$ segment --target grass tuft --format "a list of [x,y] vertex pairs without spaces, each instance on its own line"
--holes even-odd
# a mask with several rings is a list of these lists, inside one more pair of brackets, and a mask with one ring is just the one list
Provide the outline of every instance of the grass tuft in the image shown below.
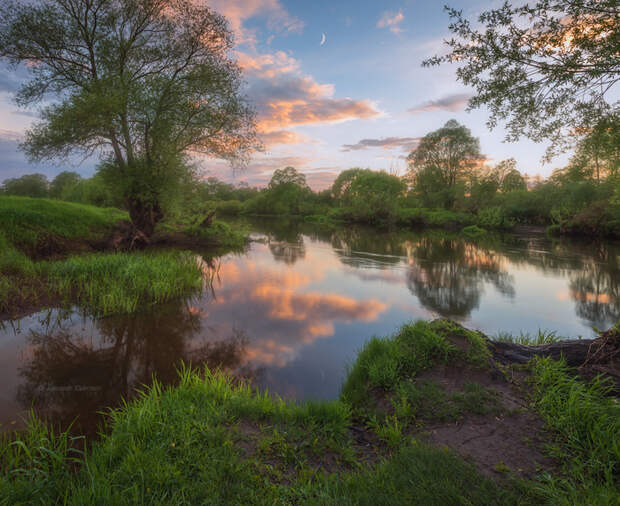
[[200,289],[202,285],[202,272],[195,255],[188,252],[160,252],[156,253],[134,252],[135,253],[91,254],[73,257],[61,261],[47,262],[41,265],[41,272],[47,277],[51,291],[65,298],[67,302],[74,301],[83,308],[98,316],[116,313],[132,313],[187,294]]

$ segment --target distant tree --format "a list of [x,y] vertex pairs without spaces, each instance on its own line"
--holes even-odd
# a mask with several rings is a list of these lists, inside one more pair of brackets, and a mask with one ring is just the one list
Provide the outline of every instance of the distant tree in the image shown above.
[[527,185],[525,180],[521,173],[518,170],[514,169],[505,174],[501,181],[500,189],[502,193],[507,193],[515,191],[523,190],[527,190]]
[[96,173],[93,177],[86,179],[82,179],[72,187],[63,195],[63,199],[71,202],[75,202],[93,205],[101,207],[122,207],[123,203],[122,195],[114,194],[100,173]]
[[41,121],[27,133],[24,149],[32,159],[63,157],[76,152],[87,156],[98,152],[104,158],[100,170],[107,180],[123,197],[135,228],[148,238],[164,214],[163,202],[191,170],[188,157],[192,153],[201,153],[237,162],[244,160],[256,145],[254,114],[242,95],[241,70],[231,56],[234,45],[232,34],[225,19],[201,2],[186,0],[39,0],[35,2],[3,0],[0,10],[0,57],[13,64],[27,64],[33,78],[17,93],[17,103],[27,105],[54,98],[58,100],[43,108]]
[[334,181],[331,188],[331,192],[333,197],[338,200],[342,200],[344,199],[351,184],[358,174],[362,173],[366,171],[370,171],[370,169],[354,168],[341,171]]
[[64,199],[71,190],[74,187],[81,181],[81,177],[77,172],[63,171],[54,178],[50,184],[49,193],[50,197],[58,199]]
[[451,51],[446,55],[433,57],[423,62],[426,67],[448,62],[457,64],[457,78],[477,91],[468,104],[473,108],[484,106],[490,110],[489,127],[494,127],[501,121],[507,121],[508,140],[515,140],[524,135],[536,141],[551,139],[550,155],[576,138],[576,134],[596,124],[599,118],[613,111],[618,112],[618,102],[612,103],[617,94],[614,89],[620,79],[620,8],[618,0],[538,0],[533,3],[505,2],[501,7],[483,12],[478,18],[479,30],[460,11],[447,7],[451,19],[450,30],[456,36],[446,42]]
[[360,170],[354,177],[343,196],[346,212],[355,220],[367,222],[379,222],[393,219],[398,209],[398,199],[404,195],[407,189],[406,183],[399,177],[383,172],[368,170]]
[[421,184],[426,185],[432,180],[435,191],[444,191],[445,197],[442,203],[445,207],[453,207],[456,197],[454,192],[460,183],[470,175],[473,169],[480,165],[481,159],[479,140],[471,135],[470,130],[454,120],[450,120],[443,127],[424,136],[415,150],[410,153],[407,159],[409,164],[409,180],[415,181],[416,185]]
[[42,174],[30,174],[16,178],[8,179],[3,182],[2,188],[2,192],[7,195],[8,195],[42,198],[49,196],[49,183],[46,176]]
[[613,114],[600,119],[597,124],[582,137],[577,144],[575,153],[569,164],[568,170],[580,173],[583,178],[593,179],[599,182],[608,177],[615,177],[620,174],[620,114]]
[[205,181],[201,182],[206,197],[210,199],[221,200],[228,200],[233,198],[234,185],[223,182],[214,177],[208,177]]
[[299,172],[293,167],[288,166],[287,167],[275,170],[269,183],[269,188],[272,189],[284,184],[290,184],[302,187],[307,187],[305,175]]
[[525,190],[527,186],[524,178],[516,167],[516,160],[512,158],[500,161],[493,169],[493,171],[496,175],[498,183],[498,187],[502,193],[506,193],[518,190]]
[[477,211],[482,208],[488,206],[492,201],[500,187],[500,182],[498,174],[495,170],[488,170],[486,171],[480,171],[480,173],[473,176],[470,186],[469,206],[473,211]]
[[294,168],[289,166],[282,169],[276,169],[273,174],[268,186],[266,197],[266,205],[269,210],[269,214],[300,214],[304,201],[308,199],[312,193],[306,182],[306,178],[304,174],[300,173]]

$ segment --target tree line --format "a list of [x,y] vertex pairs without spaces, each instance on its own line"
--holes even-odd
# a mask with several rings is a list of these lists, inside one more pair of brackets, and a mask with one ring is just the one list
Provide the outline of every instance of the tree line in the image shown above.
[[[490,129],[504,122],[508,141],[525,136],[537,141],[549,141],[549,157],[569,147],[576,150],[570,164],[530,191],[510,159],[490,168],[483,164],[479,143],[465,127],[453,121],[425,136],[408,158],[409,169],[405,179],[360,168],[343,171],[329,191],[312,192],[294,168],[277,170],[266,190],[229,189],[234,198],[210,198],[215,183],[199,180],[190,160],[196,152],[242,165],[262,145],[257,141],[255,112],[244,96],[242,71],[233,57],[234,36],[226,19],[204,4],[183,0],[46,0],[35,2],[3,0],[0,6],[0,60],[29,69],[31,79],[15,94],[16,103],[25,107],[43,103],[39,119],[27,133],[22,148],[32,160],[98,155],[100,160],[96,177],[72,185],[73,193],[57,192],[54,179],[47,190],[52,197],[119,205],[128,210],[137,237],[147,243],[157,224],[185,205],[187,213],[206,200],[219,200],[221,212],[316,215],[330,218],[372,222],[441,222],[443,218],[497,228],[523,222],[551,225],[557,230],[587,233],[618,233],[620,110],[614,91],[620,78],[620,11],[617,0],[539,0],[526,5],[506,3],[481,13],[476,21],[466,18],[460,10],[448,8],[452,38],[447,41],[448,52],[422,62],[426,66],[457,62],[456,78],[475,91],[468,107],[488,107]],[[42,195],[45,184],[40,175],[4,182],[5,194],[29,184]]]
[[[550,178],[529,188],[514,159],[503,160],[492,166],[486,163],[480,149],[480,143],[465,126],[451,119],[441,128],[426,135],[408,157],[408,170],[401,176],[365,168],[352,168],[341,172],[330,187],[321,191],[313,191],[307,184],[305,175],[293,167],[277,168],[266,188],[252,188],[244,183],[235,185],[210,178],[203,180],[189,179],[180,185],[184,210],[197,213],[206,208],[215,208],[219,214],[288,215],[306,216],[319,221],[331,220],[377,224],[476,225],[491,229],[506,229],[518,224],[552,226],[551,230],[587,234],[620,235],[620,139],[616,122],[602,135],[597,131],[583,138],[567,166],[554,171]],[[57,198],[76,202],[113,206],[122,204],[100,175],[85,180],[74,172],[62,172],[49,183],[44,176],[35,174],[5,181],[0,191],[7,194]]]

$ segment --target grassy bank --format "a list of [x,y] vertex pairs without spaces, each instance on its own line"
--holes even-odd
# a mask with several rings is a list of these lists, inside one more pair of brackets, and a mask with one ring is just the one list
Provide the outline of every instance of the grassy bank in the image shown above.
[[[181,371],[180,385],[164,389],[156,383],[133,402],[111,412],[108,431],[84,454],[74,449],[81,446],[33,421],[29,432],[11,443],[5,439],[0,446],[0,503],[141,504],[613,504],[620,496],[616,480],[620,463],[617,442],[620,408],[600,379],[585,384],[561,363],[540,359],[519,370],[528,391],[523,392],[504,378],[514,373],[493,363],[484,335],[446,321],[408,323],[390,338],[373,338],[362,349],[345,382],[339,401],[292,403],[253,390],[218,373]],[[513,468],[510,453],[494,455],[498,463],[491,469],[475,451],[465,461],[454,441],[442,442],[437,436],[451,430],[453,436],[481,424],[501,434],[505,423],[516,433],[518,421],[531,441],[507,440],[510,447],[530,448],[539,431],[546,441],[547,466],[535,468],[529,474]],[[520,394],[523,405],[516,408],[505,400]]]
[[8,242],[28,254],[45,253],[45,247],[52,240],[63,241],[96,239],[112,231],[119,221],[127,220],[128,216],[126,212],[113,208],[103,208],[54,200],[19,197],[1,196],[0,201],[0,230]]
[[[202,286],[203,274],[195,257],[191,253],[176,251],[153,251],[126,253],[102,253],[93,251],[105,246],[104,238],[113,232],[127,216],[125,212],[111,208],[107,209],[53,200],[18,197],[0,197],[0,320],[51,305],[77,305],[94,315],[132,312],[196,291]],[[223,223],[215,222],[210,227],[182,232],[175,235],[170,231],[157,239],[171,247],[178,244],[186,248],[196,246],[222,249],[241,248],[245,241],[245,234]]]

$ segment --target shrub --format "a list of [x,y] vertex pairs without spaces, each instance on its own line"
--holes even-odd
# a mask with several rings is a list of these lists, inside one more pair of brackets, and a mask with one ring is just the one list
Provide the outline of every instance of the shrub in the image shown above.
[[216,204],[216,210],[219,215],[237,216],[242,213],[243,206],[241,202],[237,200],[231,200],[227,201],[221,201]]

